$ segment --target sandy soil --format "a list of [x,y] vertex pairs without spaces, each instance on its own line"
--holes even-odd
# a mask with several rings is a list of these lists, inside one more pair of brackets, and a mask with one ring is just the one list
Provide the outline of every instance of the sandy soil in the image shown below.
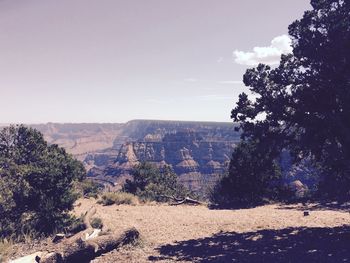
[[346,226],[350,221],[350,215],[348,211],[323,208],[310,208],[310,216],[304,216],[303,212],[305,208],[301,206],[268,205],[251,209],[231,210],[211,210],[203,206],[186,206],[148,205],[130,206],[124,205],[103,206],[96,204],[94,200],[79,200],[80,205],[74,209],[78,216],[94,205],[98,208],[96,216],[103,220],[106,229],[118,232],[130,227],[136,227],[140,232],[142,237],[140,243],[133,247],[126,247],[104,255],[94,261],[95,263],[106,262],[236,262],[341,262],[350,260],[346,245],[350,243],[350,227]]

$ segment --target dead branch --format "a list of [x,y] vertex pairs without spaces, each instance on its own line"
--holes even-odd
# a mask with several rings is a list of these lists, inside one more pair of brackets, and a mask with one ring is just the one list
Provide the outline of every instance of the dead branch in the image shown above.
[[129,244],[133,244],[140,236],[140,235],[139,231],[135,228],[131,228],[121,234],[122,235],[116,236],[109,235],[105,236],[101,236],[98,238],[93,240],[93,241],[96,245],[97,243],[98,249],[96,253],[98,257],[99,256],[115,249],[121,246]]
[[87,230],[92,229],[91,223],[90,222],[92,217],[96,212],[96,207],[92,206],[85,214],[83,220],[83,221],[85,225]]
[[206,204],[202,202],[188,197],[187,197],[183,199],[173,198],[173,200],[178,201],[175,203],[169,204],[174,206],[176,205],[187,204],[198,205],[202,205]]
[[165,195],[159,195],[159,197],[162,197],[170,199],[175,201],[178,202],[182,201],[184,199],[177,198],[173,196]]

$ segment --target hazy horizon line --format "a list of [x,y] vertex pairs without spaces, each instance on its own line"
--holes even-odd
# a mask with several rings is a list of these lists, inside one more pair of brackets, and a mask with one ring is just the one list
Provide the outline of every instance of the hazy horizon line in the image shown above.
[[191,120],[171,119],[150,119],[144,118],[146,119],[133,119],[123,122],[78,122],[80,121],[74,122],[58,122],[54,121],[42,122],[29,123],[25,122],[3,122],[5,123],[0,122],[0,125],[22,125],[20,124],[27,125],[37,125],[58,124],[123,124],[134,121],[154,121],[163,122],[161,121],[168,122],[188,122],[209,123],[234,123],[229,121],[225,121],[199,120]]

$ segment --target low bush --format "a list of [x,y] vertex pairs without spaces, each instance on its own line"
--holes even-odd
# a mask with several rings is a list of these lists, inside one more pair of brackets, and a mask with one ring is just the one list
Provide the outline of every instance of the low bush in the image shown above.
[[123,191],[134,194],[139,197],[143,201],[149,201],[166,202],[170,200],[165,196],[173,196],[179,198],[183,198],[187,196],[193,196],[188,189],[178,182],[178,176],[174,172],[170,166],[165,166],[160,168],[150,163],[145,162],[138,165],[133,169],[132,174],[132,180],[127,180],[123,187]]
[[84,222],[84,216],[83,214],[79,217],[71,217],[67,227],[63,230],[67,233],[71,234],[75,234],[86,229],[86,226]]
[[93,228],[98,229],[102,229],[103,225],[102,219],[97,217],[93,217],[95,218],[92,218],[90,223]]
[[79,182],[78,187],[83,197],[86,197],[91,198],[89,197],[97,198],[100,193],[101,193],[103,186],[100,184],[91,180],[87,179],[86,179],[81,182]]
[[102,195],[100,200],[99,203],[101,203],[104,205],[111,205],[115,204],[117,205],[124,204],[131,205],[135,205],[139,203],[138,197],[134,195],[129,193],[123,192],[107,192]]

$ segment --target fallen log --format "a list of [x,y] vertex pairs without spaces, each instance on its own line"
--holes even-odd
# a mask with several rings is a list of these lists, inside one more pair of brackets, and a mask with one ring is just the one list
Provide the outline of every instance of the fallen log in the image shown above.
[[139,238],[140,234],[136,228],[129,229],[119,234],[115,234],[101,235],[101,229],[93,229],[90,222],[91,217],[96,213],[96,207],[91,207],[85,214],[83,221],[86,227],[86,230],[64,239],[60,242],[54,243],[45,251],[39,251],[28,256],[17,259],[10,262],[17,263],[31,263],[35,262],[42,263],[87,263],[99,256],[100,256],[126,244],[130,244]]
[[93,232],[91,234],[87,233],[85,233],[84,241],[85,239],[85,241],[88,240],[98,237],[102,230],[103,229],[93,229]]
[[97,257],[109,252],[122,246],[128,244],[132,243],[139,238],[140,233],[136,228],[132,228],[119,235],[109,235],[101,236],[85,241],[81,239],[76,240],[74,243],[64,246],[60,248],[56,251],[52,252],[46,256],[42,257],[38,262],[43,263],[73,263],[78,262],[85,263],[89,262]]
[[[58,241],[56,237],[53,238],[55,239],[59,242],[63,240],[63,238],[70,238],[68,239],[76,238],[74,239],[79,238],[79,235],[81,235],[81,237],[88,236],[94,231],[93,227],[92,227],[90,222],[92,217],[96,212],[96,209],[93,205],[88,211],[87,210],[83,216],[83,220],[82,224],[80,224],[71,229],[67,229],[68,233],[69,234],[65,234],[64,237],[59,239]],[[55,243],[53,239],[52,241]]]
[[85,214],[83,220],[83,221],[85,225],[87,230],[90,229],[92,229],[91,223],[90,222],[92,217],[96,212],[96,207],[92,206]]
[[169,205],[179,205],[187,203],[189,204],[200,205],[204,205],[206,204],[202,202],[188,197],[182,198],[184,199],[177,198],[173,196],[165,195],[160,195],[160,197],[163,197],[176,201],[176,203],[172,203]]
[[184,198],[183,200],[179,201],[176,203],[169,204],[173,206],[184,204],[188,203],[186,204],[199,205],[204,205],[206,204],[202,202],[188,197]]
[[96,255],[99,256],[106,253],[111,251],[119,247],[129,244],[134,244],[136,240],[138,240],[140,236],[140,235],[139,231],[135,228],[131,228],[121,234],[122,235],[116,236],[109,235],[105,236],[101,236],[98,238],[93,240],[94,244],[97,244],[98,250],[97,248]]

